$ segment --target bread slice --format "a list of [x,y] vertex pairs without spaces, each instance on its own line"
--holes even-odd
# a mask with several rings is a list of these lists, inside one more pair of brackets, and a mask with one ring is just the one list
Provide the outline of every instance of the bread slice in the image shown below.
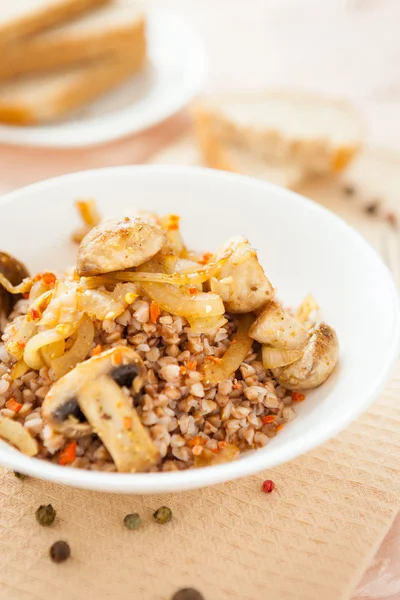
[[281,164],[269,163],[250,150],[244,149],[228,142],[224,142],[216,134],[209,125],[208,120],[198,119],[195,125],[197,141],[204,163],[208,166],[217,169],[244,174],[248,176],[257,178],[290,189],[297,189],[305,179],[307,175],[306,171],[301,166],[292,164]]
[[75,17],[90,9],[110,2],[112,0],[2,0],[0,10],[0,47],[16,40],[22,37],[45,29],[54,25]]
[[58,119],[93,100],[122,82],[142,67],[146,58],[145,43],[134,48],[130,47],[124,52],[87,65],[69,69],[56,74],[51,73],[40,77],[22,78],[3,85],[0,89],[0,122],[17,125],[30,125],[50,122]]
[[81,18],[56,27],[39,34],[27,36],[17,44],[10,45],[3,52],[3,59],[0,63],[0,80],[31,73],[52,70],[100,58],[120,51],[121,45],[128,43],[143,47],[145,35],[145,17],[138,4],[125,0],[119,0],[89,13]]
[[307,174],[326,174],[340,171],[346,166],[361,147],[362,127],[357,114],[352,107],[343,102],[322,96],[281,91],[273,91],[264,93],[214,96],[199,103],[194,107],[194,117],[197,134],[208,166],[215,166],[216,154],[229,170],[238,170],[234,156],[241,162],[247,154],[246,162],[259,171],[263,166],[296,169]]

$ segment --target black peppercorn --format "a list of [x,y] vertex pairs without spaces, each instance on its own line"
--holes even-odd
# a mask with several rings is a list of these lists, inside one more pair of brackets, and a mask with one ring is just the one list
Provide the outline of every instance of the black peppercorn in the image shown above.
[[69,558],[71,552],[70,547],[68,543],[64,541],[57,541],[51,546],[50,551],[50,557],[53,562],[58,563],[63,562]]
[[192,588],[185,588],[176,592],[173,596],[171,600],[204,600],[204,596],[198,591]]

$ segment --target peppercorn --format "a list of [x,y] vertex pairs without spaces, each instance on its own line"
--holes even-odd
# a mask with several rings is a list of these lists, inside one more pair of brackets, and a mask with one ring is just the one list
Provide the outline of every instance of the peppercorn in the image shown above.
[[352,196],[354,195],[356,190],[355,190],[354,186],[350,185],[347,185],[343,186],[343,191],[346,196]]
[[373,201],[366,205],[365,204],[364,210],[367,214],[374,215],[376,215],[377,214],[380,207],[380,201],[378,200],[373,200]]
[[28,476],[22,473],[14,471],[14,473],[13,471],[15,477],[21,480],[24,480],[28,478]]
[[142,520],[139,514],[135,513],[131,514],[127,514],[124,518],[123,522],[125,527],[130,530],[137,530],[142,524]]
[[271,493],[274,490],[275,486],[274,482],[271,480],[265,480],[262,485],[262,488],[263,492],[267,493]]
[[165,524],[172,520],[172,512],[168,507],[162,506],[154,512],[153,516],[156,521],[161,524]]
[[50,557],[53,562],[58,563],[63,562],[69,558],[71,552],[69,544],[66,542],[61,540],[56,542],[51,546],[50,551]]
[[204,596],[198,591],[192,588],[185,588],[176,592],[173,596],[171,600],[204,600]]
[[56,511],[54,509],[51,504],[47,505],[41,505],[36,511],[35,516],[37,521],[40,525],[48,527],[52,525],[54,521],[56,515]]

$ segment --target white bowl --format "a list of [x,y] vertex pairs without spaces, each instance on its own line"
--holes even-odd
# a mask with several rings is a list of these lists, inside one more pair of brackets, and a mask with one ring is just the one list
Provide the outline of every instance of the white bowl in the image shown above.
[[163,213],[172,212],[182,215],[183,234],[190,246],[199,250],[212,250],[233,234],[244,233],[258,250],[261,263],[285,303],[295,305],[311,291],[322,307],[323,318],[336,329],[340,344],[340,363],[327,383],[307,395],[306,401],[296,406],[298,418],[289,424],[263,449],[245,454],[238,461],[208,468],[178,472],[143,474],[118,474],[72,469],[22,455],[4,443],[0,443],[0,464],[35,477],[74,486],[110,492],[145,493],[177,491],[214,484],[254,473],[288,461],[313,448],[336,434],[360,414],[376,396],[388,376],[397,355],[399,343],[399,309],[396,289],[389,271],[366,241],[343,221],[318,205],[293,193],[247,177],[198,168],[151,166],[134,166],[77,173],[36,184],[3,197],[0,203],[2,232],[1,248],[25,261],[32,272],[65,267],[73,263],[76,249],[70,240],[71,231],[80,225],[73,202],[76,198],[95,197],[103,214],[121,216],[139,207]]

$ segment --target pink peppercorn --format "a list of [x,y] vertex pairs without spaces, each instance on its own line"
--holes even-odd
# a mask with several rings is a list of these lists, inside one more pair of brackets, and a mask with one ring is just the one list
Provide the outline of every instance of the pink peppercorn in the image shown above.
[[274,490],[275,486],[274,482],[271,480],[265,480],[262,485],[262,491],[266,493],[270,493]]

